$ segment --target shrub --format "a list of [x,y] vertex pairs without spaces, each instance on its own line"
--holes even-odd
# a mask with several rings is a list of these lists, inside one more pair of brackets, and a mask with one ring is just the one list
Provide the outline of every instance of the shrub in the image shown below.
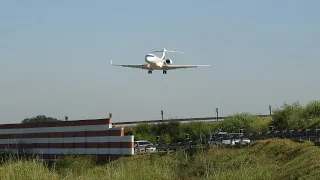
[[209,138],[210,133],[218,129],[222,129],[226,131],[234,132],[238,132],[240,128],[245,129],[246,132],[262,131],[267,129],[272,118],[262,118],[246,113],[245,113],[228,116],[224,121],[216,122],[205,122],[195,121],[186,123],[182,123],[178,121],[170,121],[165,123],[151,124],[144,123],[140,123],[135,126],[126,127],[125,129],[128,129],[125,134],[130,134],[134,135],[134,140],[147,140],[153,143],[156,143],[156,137],[160,135],[160,141],[165,143],[180,142],[185,141],[185,135],[189,133],[190,140],[196,141],[200,139],[205,139]]
[[275,129],[282,130],[296,129],[320,127],[320,101],[311,101],[304,107],[297,102],[290,105],[286,104],[279,108],[274,110],[273,111],[272,117],[258,117],[248,113],[239,113],[228,116],[223,121],[217,122],[196,122],[182,123],[178,121],[172,121],[165,123],[152,124],[140,123],[136,126],[130,126],[125,128],[126,134],[131,134],[135,136],[135,140],[140,140],[144,139],[156,144],[156,137],[160,136],[162,142],[170,143],[173,142],[184,141],[185,137],[185,134],[189,134],[191,140],[198,140],[201,138],[206,140],[212,131],[219,129],[230,132],[239,132],[239,129],[243,129],[247,132],[267,131],[269,126],[271,125],[275,127]]
[[135,134],[135,127],[133,126],[126,126],[124,129],[124,134],[127,135],[131,135]]
[[173,120],[165,123],[152,124],[144,123],[140,123],[135,126],[125,126],[125,135],[134,135],[134,140],[147,140],[153,143],[156,143],[156,137],[160,135],[160,140],[165,143],[180,142],[185,140],[185,134],[189,134],[191,140],[197,140],[201,137],[202,139],[208,137],[210,133],[218,127],[219,122],[196,122],[182,123],[178,121]]
[[319,126],[320,110],[320,102],[318,101],[310,101],[305,107],[301,106],[299,102],[296,102],[290,105],[289,104],[285,104],[280,108],[277,109],[273,111],[273,115],[272,116],[273,120],[271,123],[276,129],[281,130],[295,129],[310,128],[317,126]]
[[17,160],[11,161],[10,160],[1,165],[0,168],[0,179],[3,180],[7,179],[18,180],[30,180],[34,179],[39,180],[56,180],[63,179],[57,173],[53,172],[46,167],[41,159],[35,159],[33,160],[23,160],[15,161]]
[[76,174],[81,174],[87,171],[95,166],[97,161],[95,157],[91,156],[84,156],[76,155],[70,154],[72,155],[67,155],[61,158],[57,159],[54,163],[54,169],[60,173],[63,174],[67,174],[70,172],[72,172]]
[[209,137],[210,133],[218,128],[218,123],[216,122],[210,122],[212,123],[204,122],[189,122],[191,123],[187,123],[183,124],[182,129],[183,127],[183,131],[185,134],[189,134],[191,140],[197,140],[201,138],[203,139]]
[[320,101],[312,101],[310,102],[306,105],[304,115],[305,115],[309,118],[320,117]]
[[272,115],[273,119],[272,123],[270,124],[273,126],[277,129],[279,130],[294,129],[302,126],[302,124],[299,124],[300,119],[303,111],[303,107],[297,102],[291,105],[287,104],[284,104],[281,108],[274,110]]
[[256,116],[252,115],[248,113],[240,113],[228,116],[221,122],[220,126],[221,130],[229,132],[239,132],[239,129],[244,129],[246,133],[247,132],[251,132],[260,131],[266,129],[268,125],[269,120],[266,118],[260,118]]

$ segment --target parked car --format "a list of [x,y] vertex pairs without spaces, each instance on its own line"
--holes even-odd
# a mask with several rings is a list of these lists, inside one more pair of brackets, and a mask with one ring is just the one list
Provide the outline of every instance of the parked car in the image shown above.
[[147,152],[154,152],[156,151],[156,147],[151,143],[149,141],[143,140],[137,140],[139,141],[134,141],[134,146],[135,152],[140,152],[138,153]]
[[224,146],[229,145],[233,146],[237,144],[246,145],[250,144],[251,142],[249,138],[243,137],[243,133],[236,133],[218,132],[213,132],[210,137],[210,142],[208,142],[212,145],[220,145]]
[[242,140],[240,139],[236,139],[234,140],[235,144],[247,145],[251,143],[250,139],[246,138],[242,138]]
[[230,140],[230,138],[227,132],[213,132],[215,133],[211,133],[210,138],[209,144],[212,145],[227,145],[231,143]]
[[246,137],[245,138],[243,133],[230,133],[230,134],[232,137],[233,141],[234,141],[232,145],[239,144],[243,145],[247,145],[251,143],[250,139]]

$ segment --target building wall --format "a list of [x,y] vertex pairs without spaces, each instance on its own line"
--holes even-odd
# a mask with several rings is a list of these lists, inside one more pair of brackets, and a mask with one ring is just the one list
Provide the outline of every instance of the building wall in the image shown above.
[[65,154],[73,154],[94,155],[99,158],[112,157],[130,156],[134,155],[134,136],[130,135],[125,137],[123,128],[113,128],[110,117],[106,119],[83,120],[73,121],[51,122],[39,123],[17,124],[6,124],[0,125],[0,149],[9,152],[23,154],[40,154],[45,159],[49,160]]

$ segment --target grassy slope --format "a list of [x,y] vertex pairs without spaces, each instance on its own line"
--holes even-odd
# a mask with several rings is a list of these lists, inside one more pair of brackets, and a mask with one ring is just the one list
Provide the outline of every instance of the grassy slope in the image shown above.
[[64,179],[120,179],[210,179],[244,179],[248,180],[253,179],[315,179],[320,176],[320,149],[311,143],[296,143],[289,140],[265,140],[254,143],[253,147],[246,149],[231,149],[217,148],[211,149],[205,152],[200,152],[194,156],[188,156],[183,152],[179,152],[166,155],[152,154],[137,158],[127,158],[119,160],[104,166],[96,166],[91,162],[86,159],[68,159],[60,162],[54,170],[49,170],[39,162],[33,161],[8,162],[0,166],[0,179]]

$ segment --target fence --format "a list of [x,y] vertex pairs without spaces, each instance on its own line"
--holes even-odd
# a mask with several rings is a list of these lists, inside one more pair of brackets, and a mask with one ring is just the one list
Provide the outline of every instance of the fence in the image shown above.
[[273,138],[290,139],[294,141],[312,141],[315,145],[320,146],[320,129],[313,128],[315,129],[308,129],[286,130],[280,131],[272,130],[264,132],[249,133],[245,133],[241,132],[241,128],[238,133],[225,133],[219,134],[218,132],[212,133],[209,139],[200,139],[197,141],[189,141],[187,134],[184,142],[162,143],[158,140],[158,142],[156,145],[146,146],[143,153],[148,152],[147,148],[155,147],[157,152],[169,151],[181,149],[194,149],[210,147],[213,145],[231,146],[244,147],[250,144],[256,140],[261,140]]
[[[117,122],[112,123],[115,125],[131,125],[141,123],[159,123],[173,121],[187,122],[190,121],[204,121],[215,122],[222,121],[227,117],[199,117],[193,118],[189,117],[191,118],[180,118],[174,119],[156,120],[151,120],[139,121],[135,121]],[[254,116],[261,117],[268,117],[271,115],[256,115]]]
[[275,130],[273,130],[265,132],[250,133],[246,133],[245,132],[244,137],[248,138],[252,140],[259,140],[271,138],[288,138],[294,140],[306,140],[315,142],[319,142],[320,133],[320,129],[314,128],[312,129],[306,129],[286,130],[281,131]]
[[99,159],[104,158],[115,158],[123,156],[130,156],[134,155],[134,136],[130,135],[124,135],[124,128],[112,128],[111,118],[105,119],[81,120],[71,121],[49,122],[18,124],[6,124],[0,125],[0,150],[8,152],[18,154],[30,155],[35,154],[46,160],[52,160],[58,157],[68,154],[93,155]]

